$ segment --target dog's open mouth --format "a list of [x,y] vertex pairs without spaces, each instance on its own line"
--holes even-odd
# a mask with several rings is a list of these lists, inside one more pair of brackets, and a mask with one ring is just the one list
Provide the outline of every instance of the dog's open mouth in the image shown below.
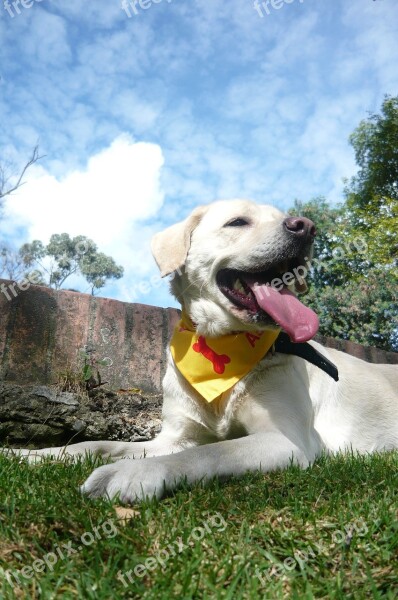
[[[295,294],[290,291],[282,280],[282,276],[290,284],[294,282],[294,273],[300,263],[290,264],[285,261],[266,270],[259,272],[247,272],[230,269],[221,269],[217,275],[217,284],[222,292],[235,307],[249,312],[256,321],[273,321],[288,333],[293,342],[305,342],[312,338],[316,333],[319,327],[318,317],[314,312],[299,301]],[[290,280],[286,275],[290,273]]]

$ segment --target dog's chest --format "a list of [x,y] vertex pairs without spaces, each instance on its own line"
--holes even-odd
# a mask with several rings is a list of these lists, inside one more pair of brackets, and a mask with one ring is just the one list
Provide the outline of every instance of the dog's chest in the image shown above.
[[270,423],[270,416],[266,406],[262,403],[258,402],[257,393],[257,389],[265,375],[263,360],[251,372],[240,381],[229,391],[224,393],[220,398],[209,404],[202,405],[202,416],[205,426],[214,433],[217,440],[233,439],[247,435],[255,431],[259,427],[263,430],[267,428]]
[[272,418],[269,408],[269,402],[272,398],[267,381],[274,379],[278,386],[279,377],[273,372],[280,370],[273,368],[286,359],[282,357],[266,357],[258,363],[250,373],[243,378],[230,390],[223,393],[221,397],[209,403],[195,391],[180,373],[169,355],[169,363],[163,383],[164,391],[163,420],[173,428],[177,427],[181,430],[181,435],[187,439],[202,440],[201,444],[242,437],[260,431],[265,431],[272,428]]
[[241,382],[236,385],[234,389],[225,393],[218,399],[206,406],[205,414],[203,415],[206,427],[212,430],[218,440],[233,439],[247,435],[247,431],[243,423],[239,418],[239,407],[241,407],[242,403],[248,400],[245,393],[245,387]]

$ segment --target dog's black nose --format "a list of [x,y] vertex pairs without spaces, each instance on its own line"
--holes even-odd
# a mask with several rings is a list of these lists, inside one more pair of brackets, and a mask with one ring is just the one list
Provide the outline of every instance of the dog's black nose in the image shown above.
[[304,237],[309,237],[314,238],[316,235],[316,229],[314,223],[309,219],[305,217],[287,217],[283,223],[285,228],[288,232],[297,236]]

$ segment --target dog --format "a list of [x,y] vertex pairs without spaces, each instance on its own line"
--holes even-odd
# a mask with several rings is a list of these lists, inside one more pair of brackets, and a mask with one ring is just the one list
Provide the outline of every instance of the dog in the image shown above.
[[154,236],[152,250],[162,276],[171,276],[171,290],[183,308],[182,318],[173,336],[163,383],[164,396],[162,430],[155,439],[145,442],[85,442],[63,447],[33,451],[21,450],[23,456],[79,456],[89,453],[112,458],[115,462],[96,468],[80,489],[91,497],[118,497],[122,503],[133,503],[148,497],[160,497],[184,479],[191,484],[217,477],[239,476],[249,471],[282,469],[293,463],[305,468],[324,452],[350,451],[365,453],[398,448],[398,367],[394,365],[369,364],[337,350],[327,349],[311,340],[319,326],[316,314],[299,301],[297,294],[306,290],[305,278],[316,233],[314,224],[308,218],[287,216],[275,208],[243,200],[229,200],[198,207],[183,221]]

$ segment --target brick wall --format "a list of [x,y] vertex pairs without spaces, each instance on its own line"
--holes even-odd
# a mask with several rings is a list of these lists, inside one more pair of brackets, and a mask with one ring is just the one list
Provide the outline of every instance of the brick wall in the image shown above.
[[[58,375],[68,367],[78,372],[82,367],[81,351],[88,351],[101,360],[106,359],[108,366],[99,367],[102,380],[107,381],[112,389],[137,387],[148,393],[159,392],[165,368],[165,348],[179,314],[176,310],[123,302],[67,291],[56,291],[45,287],[31,286],[27,291],[19,291],[16,286],[17,297],[7,288],[11,301],[0,291],[0,379],[7,382],[52,384],[57,381]],[[0,284],[10,285],[8,281],[0,280]]]
[[[108,382],[112,389],[128,389],[136,387],[148,393],[159,393],[165,368],[166,347],[178,315],[176,310],[138,304],[133,304],[67,291],[57,291],[35,285],[23,292],[15,285],[12,292],[9,281],[0,280],[0,289],[3,282],[8,296],[0,291],[0,379],[6,382],[24,384],[38,383],[49,384],[56,382],[61,372],[68,368],[78,371],[82,366],[81,349],[95,354],[98,359],[106,359],[108,366],[100,366],[101,379]],[[398,363],[398,353],[386,353],[375,348],[367,348],[356,344],[318,336],[318,340],[325,345],[345,351],[370,362],[381,362]]]

